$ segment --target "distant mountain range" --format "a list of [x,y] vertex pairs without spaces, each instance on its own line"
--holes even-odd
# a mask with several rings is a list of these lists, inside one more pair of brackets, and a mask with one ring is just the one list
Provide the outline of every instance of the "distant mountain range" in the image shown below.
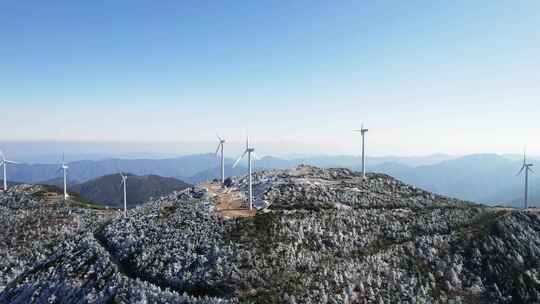
[[[168,177],[189,177],[216,165],[216,157],[212,154],[199,154],[170,159],[108,159],[96,161],[83,160],[69,163],[69,178],[75,180],[83,182],[106,175],[118,173],[120,170],[138,175],[142,175],[153,174]],[[36,183],[50,180],[61,177],[62,173],[58,171],[59,164],[22,164],[8,167],[8,176],[9,180],[31,183]]]
[[[177,179],[173,178],[150,175],[140,176],[128,174],[127,185],[127,197],[128,209],[137,206],[145,202],[152,197],[157,197],[168,194],[176,190],[182,190],[192,185]],[[121,184],[121,177],[117,174],[108,175],[79,184],[73,185],[69,190],[77,193],[82,197],[95,203],[105,205],[111,207],[123,208],[123,187]]]
[[[367,157],[367,167],[369,171],[386,173],[406,182],[443,195],[489,204],[511,205],[522,206],[519,203],[523,196],[523,176],[515,176],[522,162],[517,155],[480,154],[458,157],[442,154],[421,157]],[[168,159],[108,159],[96,161],[77,161],[70,163],[69,177],[71,182],[85,182],[98,177],[116,173],[120,170],[138,175],[156,175],[175,178],[191,183],[195,183],[220,177],[217,157],[213,153],[186,156]],[[356,170],[360,169],[361,160],[360,156],[321,156],[305,158],[286,159],[268,156],[254,162],[254,170],[292,168],[302,163],[323,167],[346,167]],[[50,183],[61,186],[61,172],[58,172],[58,165],[50,164],[23,164],[7,168],[12,181],[35,183]],[[540,186],[540,179],[533,174],[531,178],[530,197],[531,205],[540,204],[540,199],[536,189]],[[237,168],[232,168],[233,159],[225,158],[227,176],[245,174],[246,170],[243,161]]]
[[386,173],[407,182],[437,193],[468,200],[491,204],[502,203],[509,203],[522,195],[523,176],[515,176],[521,166],[521,161],[513,161],[495,154],[478,154],[445,161],[432,165],[413,167],[395,163],[387,163],[371,168],[377,171]]
[[[38,182],[37,183],[42,185],[46,185],[55,186],[59,188],[63,188],[64,184],[64,180],[63,177],[58,177],[49,180]],[[77,180],[73,180],[75,179],[68,178],[67,182],[68,186],[68,187],[74,185],[81,183]]]

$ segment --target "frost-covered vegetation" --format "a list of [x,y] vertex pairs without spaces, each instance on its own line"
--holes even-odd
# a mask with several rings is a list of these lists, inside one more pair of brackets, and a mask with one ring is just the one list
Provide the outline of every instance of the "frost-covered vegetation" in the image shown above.
[[91,209],[74,207],[59,201],[48,202],[39,194],[45,192],[44,188],[40,186],[18,185],[12,188],[6,193],[0,193],[0,258],[0,292],[7,283],[15,278],[25,270],[32,267],[35,262],[42,260],[55,251],[57,245],[78,231],[94,224],[106,213]]
[[[0,302],[37,302],[53,299],[69,302],[88,302],[245,303],[540,303],[540,218],[537,213],[489,208],[432,194],[379,174],[369,174],[367,180],[362,180],[360,174],[343,169],[322,169],[303,166],[293,170],[258,172],[254,178],[256,200],[262,208],[254,218],[223,220],[214,210],[214,202],[201,191],[190,189],[152,200],[142,207],[129,211],[129,219],[118,216],[112,219],[92,222],[83,230],[63,238],[59,246],[33,264],[32,269],[11,281],[0,297]],[[243,190],[247,187],[245,177],[232,179],[234,187]]]

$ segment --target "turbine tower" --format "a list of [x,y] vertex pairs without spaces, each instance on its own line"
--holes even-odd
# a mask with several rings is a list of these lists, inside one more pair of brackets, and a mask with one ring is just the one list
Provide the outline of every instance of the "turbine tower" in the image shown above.
[[3,168],[3,188],[4,192],[6,192],[8,188],[7,187],[7,164],[19,164],[16,162],[12,162],[14,161],[7,160],[3,152],[0,149],[0,166],[4,167]]
[[357,130],[352,130],[355,132],[360,132],[362,137],[362,176],[364,180],[365,178],[365,133],[369,132],[368,131],[368,129],[364,128],[363,123],[361,126],[361,129]]
[[122,179],[121,183],[121,187],[123,184],[123,192],[124,210],[124,216],[127,217],[127,193],[126,189],[128,176],[123,174],[121,171],[120,173],[119,173]]
[[524,204],[524,208],[527,209],[528,207],[528,178],[529,172],[535,172],[530,168],[534,165],[530,163],[527,163],[525,151],[524,153],[524,157],[523,164],[518,174],[519,176],[524,170],[525,172],[525,185]]
[[246,140],[246,147],[243,154],[239,157],[235,163],[234,162],[233,168],[243,159],[246,154],[248,157],[248,180],[249,186],[248,185],[249,206],[249,210],[252,210],[253,203],[252,182],[252,155],[255,160],[256,156],[254,152],[255,150],[254,148],[250,147],[249,142],[249,137],[247,137]]
[[62,157],[62,163],[60,169],[61,170],[63,171],[63,175],[64,193],[64,201],[66,201],[68,197],[67,186],[67,172],[69,168],[68,164],[65,161],[64,154]]
[[222,138],[218,135],[220,134],[216,134],[219,141],[219,143],[216,150],[216,154],[217,156],[220,151],[220,159],[221,179],[221,183],[224,184],[225,177],[224,168],[224,151],[223,153],[224,147],[225,139]]

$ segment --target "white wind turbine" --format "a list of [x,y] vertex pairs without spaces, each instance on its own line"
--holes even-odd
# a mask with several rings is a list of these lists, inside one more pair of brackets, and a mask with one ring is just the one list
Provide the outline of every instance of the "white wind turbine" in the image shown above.
[[362,137],[362,175],[365,180],[365,133],[369,132],[368,131],[368,129],[364,128],[363,123],[361,126],[361,129],[357,130],[352,130],[355,132],[360,132]]
[[63,182],[64,188],[63,186],[64,195],[63,193],[64,201],[67,200],[68,196],[69,196],[67,190],[67,174],[69,167],[67,163],[65,161],[64,155],[62,155],[62,161],[59,171],[62,170],[63,172]]
[[223,185],[225,177],[224,168],[224,144],[226,141],[217,134],[216,134],[219,141],[219,143],[216,150],[216,154],[217,156],[220,151],[220,160],[221,178],[221,182]]
[[525,189],[524,204],[524,208],[527,209],[528,207],[528,178],[529,172],[533,173],[534,171],[530,168],[534,165],[530,163],[527,163],[526,157],[526,153],[524,151],[524,157],[523,164],[518,174],[519,176],[524,170],[525,172]]
[[18,164],[18,163],[13,161],[7,160],[3,152],[0,149],[0,166],[4,167],[3,168],[3,190],[6,191],[7,191],[7,164]]
[[123,193],[124,211],[124,216],[127,217],[127,193],[126,189],[127,183],[128,175],[125,175],[121,172],[119,173],[122,179],[121,183],[121,187],[123,184]]
[[243,154],[239,157],[235,163],[234,162],[233,169],[243,158],[247,153],[248,159],[248,179],[249,187],[248,185],[249,205],[249,209],[252,210],[253,203],[252,186],[252,155],[255,160],[257,158],[254,152],[255,150],[254,148],[250,147],[249,142],[249,137],[247,137],[246,140],[246,147]]

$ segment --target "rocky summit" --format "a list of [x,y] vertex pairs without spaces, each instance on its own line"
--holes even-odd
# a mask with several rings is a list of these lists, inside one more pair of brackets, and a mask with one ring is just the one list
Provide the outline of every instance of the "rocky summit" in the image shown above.
[[[129,211],[127,219],[120,213],[102,214],[69,206],[44,207],[31,188],[20,186],[0,195],[0,213],[2,217],[2,239],[0,251],[10,255],[9,262],[1,261],[3,289],[0,293],[0,303],[540,303],[540,218],[535,210],[522,211],[487,207],[433,194],[381,174],[368,174],[364,180],[360,173],[344,169],[323,169],[307,166],[300,166],[293,170],[277,170],[258,172],[253,175],[256,212],[247,217],[225,218],[215,208],[220,196],[204,189],[192,188],[171,193]],[[25,226],[35,218],[42,218],[53,213],[70,223],[72,213],[83,219],[84,225],[72,225],[59,221],[47,228],[51,231],[38,243],[28,242],[32,236]],[[233,178],[229,191],[242,194],[248,189],[247,176]],[[31,218],[25,212],[36,213]]]

